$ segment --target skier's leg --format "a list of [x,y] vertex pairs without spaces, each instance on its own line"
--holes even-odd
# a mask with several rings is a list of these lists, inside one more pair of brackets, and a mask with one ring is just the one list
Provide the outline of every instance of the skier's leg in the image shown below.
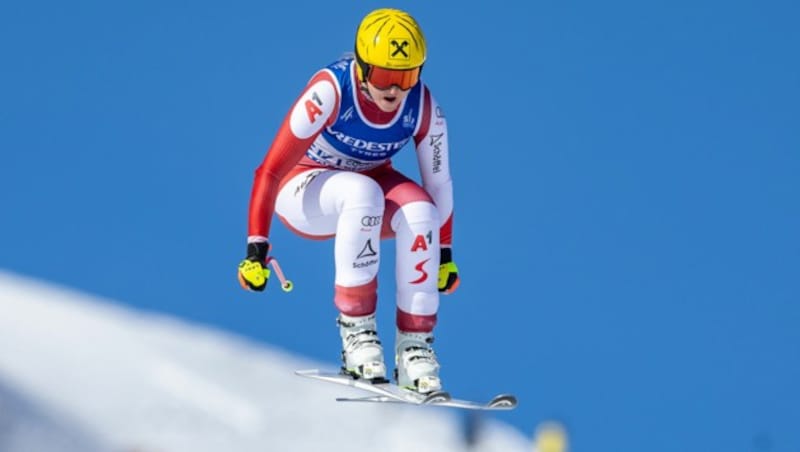
[[381,188],[372,178],[358,173],[317,169],[301,173],[291,178],[281,189],[276,204],[276,210],[285,224],[299,234],[311,238],[321,239],[335,236],[334,252],[335,268],[335,281],[334,302],[340,313],[338,320],[343,348],[344,370],[356,376],[367,378],[383,378],[386,374],[381,345],[378,339],[375,317],[377,298],[377,274],[380,262],[380,232],[384,206],[384,197]]
[[422,201],[415,201],[401,206],[391,217],[391,228],[395,232],[396,248],[397,317],[397,325],[399,329],[412,332],[431,332],[436,324],[439,301],[437,282],[439,262],[439,250],[438,213],[435,206],[430,202]]
[[421,201],[407,203],[399,208],[392,218],[392,226],[396,234],[397,250],[397,333],[395,345],[396,377],[398,385],[411,388],[423,393],[440,390],[439,363],[432,348],[434,327],[436,322],[439,303],[439,295],[437,285],[439,261],[439,219],[437,209],[432,203]]
[[[433,341],[433,330],[436,323],[439,300],[437,282],[440,253],[439,231],[440,221],[437,209],[425,191],[417,184],[396,172],[392,172],[377,178],[387,196],[387,205],[385,217],[396,240],[397,327],[396,352],[396,378],[399,385],[409,387],[421,392],[429,392],[441,389],[439,377],[439,365],[431,345]],[[388,235],[384,227],[384,235]]]

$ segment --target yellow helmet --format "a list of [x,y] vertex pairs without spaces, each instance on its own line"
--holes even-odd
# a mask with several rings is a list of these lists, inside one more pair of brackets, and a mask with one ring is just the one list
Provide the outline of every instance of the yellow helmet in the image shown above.
[[355,49],[356,58],[358,62],[359,78],[362,79],[367,70],[366,66],[375,66],[395,70],[404,70],[417,68],[422,66],[426,58],[426,42],[421,29],[413,17],[400,9],[383,8],[372,11],[364,17],[358,28],[356,36]]

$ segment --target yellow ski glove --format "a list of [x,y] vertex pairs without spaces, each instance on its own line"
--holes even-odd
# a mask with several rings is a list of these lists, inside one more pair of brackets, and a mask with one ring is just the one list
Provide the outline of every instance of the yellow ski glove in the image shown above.
[[450,247],[440,249],[440,263],[438,281],[438,291],[447,294],[453,293],[457,288],[460,282],[457,265],[452,261],[452,251]]
[[257,242],[255,243],[249,243],[247,247],[247,257],[239,264],[238,273],[238,278],[241,285],[245,290],[260,291],[264,290],[270,276],[271,272],[266,263],[266,259],[269,248],[269,242]]

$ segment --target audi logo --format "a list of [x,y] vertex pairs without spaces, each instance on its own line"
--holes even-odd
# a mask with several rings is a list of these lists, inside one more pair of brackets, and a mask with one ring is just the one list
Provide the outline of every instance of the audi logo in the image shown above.
[[372,227],[380,225],[381,223],[382,218],[379,216],[364,216],[361,220],[361,224],[366,227]]

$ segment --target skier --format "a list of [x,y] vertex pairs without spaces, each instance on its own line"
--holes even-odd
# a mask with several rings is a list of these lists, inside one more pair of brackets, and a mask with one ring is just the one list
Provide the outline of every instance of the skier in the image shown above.
[[[354,54],[348,54],[314,74],[285,117],[255,177],[250,200],[247,256],[239,265],[238,279],[245,289],[263,292],[270,274],[266,261],[270,246],[268,239],[273,212],[292,232],[309,239],[334,239],[335,282],[334,299],[342,344],[343,373],[373,381],[386,381],[386,367],[376,322],[378,269],[381,264],[381,239],[396,239],[396,309],[395,378],[398,385],[424,393],[440,390],[439,363],[432,347],[440,293],[452,293],[459,284],[458,270],[452,258],[453,191],[450,170],[446,117],[419,76],[426,58],[426,42],[419,24],[403,10],[383,8],[367,13],[357,29]],[[391,158],[413,138],[422,182],[421,186],[392,167]]]

